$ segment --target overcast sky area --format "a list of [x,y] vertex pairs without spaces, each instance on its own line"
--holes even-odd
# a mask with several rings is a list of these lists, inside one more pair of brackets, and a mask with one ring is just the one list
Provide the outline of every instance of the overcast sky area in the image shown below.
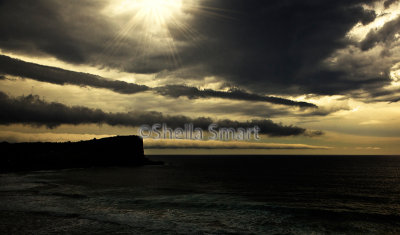
[[75,141],[117,135],[136,135],[140,126],[164,123],[173,128],[182,127],[189,123],[205,130],[213,122],[220,127],[245,128],[256,126],[260,128],[260,140],[240,141],[207,141],[208,132],[203,140],[145,140],[146,154],[354,154],[400,154],[400,130],[400,0],[279,0],[257,1],[235,0],[47,0],[0,0],[0,141],[16,142],[35,141]]

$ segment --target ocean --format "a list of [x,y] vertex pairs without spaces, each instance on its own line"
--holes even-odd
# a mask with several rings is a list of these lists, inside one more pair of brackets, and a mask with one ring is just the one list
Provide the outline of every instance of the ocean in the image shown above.
[[400,156],[150,156],[149,159],[165,161],[165,165],[154,166],[77,169],[0,174],[0,234],[184,234],[400,234]]

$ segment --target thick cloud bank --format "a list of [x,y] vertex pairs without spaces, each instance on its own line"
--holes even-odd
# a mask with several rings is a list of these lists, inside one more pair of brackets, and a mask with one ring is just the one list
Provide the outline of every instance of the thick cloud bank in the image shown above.
[[253,120],[246,122],[241,122],[229,120],[214,120],[205,117],[193,118],[182,116],[174,116],[164,115],[158,112],[138,112],[116,113],[108,113],[98,109],[92,109],[80,106],[74,106],[70,107],[60,103],[54,102],[47,102],[34,95],[11,98],[4,93],[0,91],[0,124],[6,125],[19,123],[40,126],[46,126],[50,128],[54,128],[62,124],[71,124],[75,125],[84,124],[106,124],[114,126],[118,125],[136,127],[147,124],[151,125],[159,123],[164,123],[173,128],[182,127],[186,124],[192,123],[197,127],[207,130],[209,125],[214,123],[221,127],[246,128],[257,126],[261,129],[260,133],[272,136],[312,135],[321,135],[321,132],[317,132],[307,131],[306,129],[294,126],[287,126],[275,123],[270,120]]

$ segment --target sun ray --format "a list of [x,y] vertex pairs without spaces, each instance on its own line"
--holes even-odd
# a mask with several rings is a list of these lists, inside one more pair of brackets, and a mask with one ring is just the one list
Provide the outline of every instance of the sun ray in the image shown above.
[[[158,53],[165,54],[170,62],[172,67],[178,67],[181,63],[177,42],[171,30],[174,29],[181,33],[184,38],[195,46],[204,38],[201,33],[190,26],[187,22],[189,17],[207,17],[225,20],[234,20],[235,18],[231,16],[238,13],[225,9],[215,8],[202,5],[203,0],[127,0],[111,1],[106,14],[117,18],[119,17],[127,19],[117,34],[109,42],[105,44],[100,60],[106,57],[110,59],[127,48],[134,48],[135,52],[130,52],[135,56],[130,60],[148,64],[151,64],[152,51],[156,48],[160,49]],[[152,56],[160,56],[159,54]]]

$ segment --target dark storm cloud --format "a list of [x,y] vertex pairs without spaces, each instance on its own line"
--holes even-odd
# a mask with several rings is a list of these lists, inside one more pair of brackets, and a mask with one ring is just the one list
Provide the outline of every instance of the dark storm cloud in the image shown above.
[[361,49],[365,51],[370,49],[374,47],[376,44],[380,43],[384,43],[389,44],[396,40],[396,39],[395,35],[400,32],[400,17],[397,17],[397,18],[391,21],[386,23],[383,27],[378,30],[373,29],[368,33],[366,37],[360,44]]
[[[205,3],[210,9],[221,7],[240,13],[231,15],[236,19],[229,22],[207,17],[197,17],[192,25],[197,31],[206,35],[209,40],[200,45],[200,49],[188,48],[183,60],[194,65],[201,63],[205,75],[217,75],[237,84],[259,92],[276,92],[294,94],[314,93],[321,94],[336,94],[348,89],[358,89],[364,82],[359,82],[348,88],[347,81],[352,82],[347,76],[348,71],[330,71],[322,66],[322,62],[336,50],[347,46],[350,42],[345,39],[347,32],[359,22],[366,24],[375,19],[375,12],[362,9],[360,4],[373,2],[370,1],[261,1],[222,0],[218,1],[206,1]],[[179,29],[173,32],[180,36]]]
[[97,88],[105,88],[121,94],[132,94],[148,90],[149,88],[145,86],[119,81],[115,81],[107,80],[99,76],[86,73],[80,73],[47,66],[40,65],[10,58],[10,57],[0,55],[0,73],[23,77],[24,78],[30,78],[36,80],[60,85],[69,84],[83,86],[89,86]]
[[[199,1],[202,11],[186,10],[194,16],[185,21],[191,32],[183,32],[172,24],[169,28],[176,44],[176,55],[180,60],[179,68],[171,64],[171,56],[161,52],[155,52],[138,43],[141,31],[130,32],[131,41],[119,41],[112,53],[104,53],[105,46],[112,42],[118,33],[118,28],[124,27],[124,23],[118,25],[119,19],[114,19],[100,13],[109,1],[103,0],[74,0],[68,1],[38,0],[27,2],[20,0],[2,0],[0,7],[0,46],[3,50],[37,55],[46,54],[68,62],[104,66],[137,73],[176,72],[175,76],[180,76],[179,71],[185,71],[185,77],[190,78],[209,76],[215,76],[236,86],[267,97],[262,98],[245,96],[250,100],[268,99],[272,102],[288,103],[285,101],[269,99],[268,94],[282,94],[299,95],[312,93],[329,95],[340,94],[348,94],[352,91],[362,89],[367,91],[370,86],[386,86],[390,80],[387,76],[379,79],[372,75],[358,74],[354,75],[353,71],[339,68],[332,69],[322,63],[333,53],[354,43],[344,36],[358,23],[366,24],[374,20],[376,16],[375,12],[363,8],[361,4],[371,4],[379,0],[273,0],[263,1],[229,0]],[[195,31],[201,36],[196,40],[186,36]],[[365,49],[380,39],[372,36],[371,43],[366,43]],[[145,49],[149,49],[146,57],[136,55]],[[212,97],[226,94],[210,93]],[[243,96],[235,93],[229,96]],[[390,5],[391,1],[387,1],[386,6]],[[198,93],[195,89],[191,92]]]
[[77,0],[64,1],[42,0],[34,0],[29,2],[22,0],[4,0],[0,2],[0,47],[5,50],[13,51],[38,55],[45,54],[51,55],[64,61],[75,63],[87,63],[90,56],[96,51],[101,51],[105,41],[109,39],[107,32],[111,29],[111,25],[103,21],[101,16],[96,10],[100,9],[104,5],[104,1],[98,0],[85,1]]
[[277,97],[263,96],[253,94],[237,89],[232,89],[227,92],[215,91],[210,89],[202,90],[193,87],[173,85],[158,87],[153,89],[149,87],[121,81],[116,81],[108,80],[99,76],[86,73],[81,73],[48,66],[44,66],[15,59],[5,56],[0,55],[0,73],[29,78],[39,81],[61,85],[68,84],[83,86],[89,86],[97,88],[105,88],[121,94],[133,94],[149,90],[153,90],[162,95],[174,97],[179,97],[184,96],[193,99],[214,97],[215,98],[220,98],[236,100],[255,101],[260,101],[290,106],[295,106],[309,108],[317,108],[317,106],[313,104],[305,102],[299,102]]
[[127,23],[131,20],[132,14],[128,16],[124,15],[113,18],[110,14],[103,11],[114,1],[108,0],[71,0],[67,1],[55,0],[33,0],[28,2],[23,0],[2,0],[0,4],[0,48],[7,52],[14,52],[37,56],[51,56],[69,63],[78,64],[98,65],[131,72],[147,74],[159,72],[166,69],[170,69],[173,64],[170,60],[170,56],[164,52],[149,52],[152,48],[148,45],[139,44],[146,39],[142,31],[136,29],[128,32],[129,38],[120,37],[121,28],[127,28]]
[[167,86],[159,87],[154,89],[160,94],[167,95],[173,97],[178,97],[183,96],[187,97],[191,99],[204,98],[212,97],[217,98],[221,98],[238,100],[255,101],[259,101],[291,106],[294,106],[310,108],[317,108],[317,106],[313,104],[305,102],[299,102],[277,97],[267,96],[263,96],[255,94],[248,93],[242,90],[236,88],[232,88],[228,91],[217,91],[209,89],[200,90],[200,89],[194,87],[190,87],[182,85],[169,85]]
[[[70,107],[60,103],[43,101],[37,96],[30,95],[13,98],[8,97],[5,93],[0,92],[0,124],[6,125],[13,124],[28,124],[38,126],[46,126],[50,128],[56,127],[62,124],[71,124],[75,125],[84,124],[105,124],[137,127],[145,124],[152,125],[158,123],[164,123],[171,127],[183,127],[184,124],[192,123],[197,127],[207,129],[210,124],[215,123],[221,127],[245,128],[257,126],[261,129],[260,133],[267,134],[273,136],[309,135],[310,132],[303,128],[292,126],[285,126],[281,124],[277,124],[269,120],[254,120],[246,122],[241,122],[229,120],[225,120],[213,121],[212,119],[204,117],[196,118],[191,118],[184,116],[174,116],[164,115],[158,112],[139,112],[117,113],[107,113],[99,109],[92,109],[80,106],[74,106]],[[314,132],[319,135],[320,133]]]
[[393,4],[399,1],[397,0],[386,0],[384,3],[384,7],[387,8],[388,8]]

